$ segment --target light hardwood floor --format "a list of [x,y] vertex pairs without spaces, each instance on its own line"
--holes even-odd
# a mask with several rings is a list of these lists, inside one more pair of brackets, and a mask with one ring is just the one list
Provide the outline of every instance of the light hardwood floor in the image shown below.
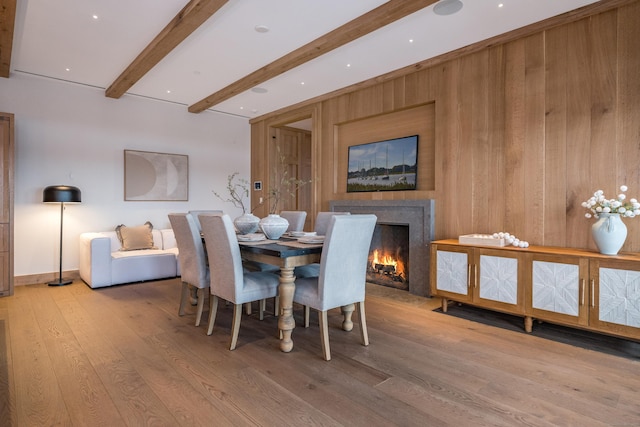
[[[57,289],[43,285],[18,286],[13,297],[0,298],[0,426],[41,426],[242,425],[457,426],[493,425],[504,426],[623,426],[640,425],[640,362],[565,345],[432,312],[439,302],[372,285],[368,286],[366,307],[371,345],[361,347],[356,326],[350,334],[339,329],[342,316],[335,309],[329,316],[332,361],[322,361],[317,317],[313,314],[311,328],[296,327],[293,335],[295,346],[290,355],[279,352],[276,317],[268,316],[261,322],[254,316],[243,316],[237,350],[228,351],[232,307],[220,304],[217,326],[212,336],[206,336],[206,322],[196,329],[193,315],[177,316],[180,287],[177,279],[92,290],[81,282]],[[296,320],[300,326],[301,310],[296,310]]]

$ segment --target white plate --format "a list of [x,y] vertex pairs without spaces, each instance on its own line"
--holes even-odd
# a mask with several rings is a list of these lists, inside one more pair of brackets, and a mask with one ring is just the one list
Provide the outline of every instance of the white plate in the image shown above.
[[239,241],[250,242],[261,241],[266,239],[266,238],[264,234],[254,233],[251,234],[241,235],[237,235],[238,242]]
[[324,241],[324,237],[326,236],[309,236],[305,237],[302,237],[298,239],[299,242],[309,244],[314,244],[323,243]]
[[296,231],[295,231],[293,231],[289,233],[292,237],[305,237],[316,236],[317,233],[315,232]]

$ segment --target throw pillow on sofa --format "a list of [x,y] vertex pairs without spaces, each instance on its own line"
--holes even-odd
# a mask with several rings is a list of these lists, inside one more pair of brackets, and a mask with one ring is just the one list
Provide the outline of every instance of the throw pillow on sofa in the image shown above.
[[120,241],[122,251],[126,251],[146,249],[157,249],[154,245],[152,232],[153,226],[148,220],[144,225],[132,227],[128,227],[123,224],[117,226],[115,230]]

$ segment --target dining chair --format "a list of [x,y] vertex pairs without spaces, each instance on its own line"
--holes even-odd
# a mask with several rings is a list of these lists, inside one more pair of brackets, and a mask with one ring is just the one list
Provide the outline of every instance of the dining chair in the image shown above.
[[[316,217],[314,232],[320,236],[326,235],[330,220],[335,216],[344,215],[350,215],[350,212],[319,212]],[[320,264],[316,263],[306,265],[297,267],[294,269],[294,276],[302,278],[307,277],[318,277],[320,269]],[[308,327],[308,320],[309,312],[308,308],[305,308],[305,323]]]
[[314,227],[314,231],[315,231],[317,235],[326,235],[330,220],[333,216],[340,215],[349,215],[351,212],[335,212],[328,211],[324,212],[318,212],[315,223]]
[[357,305],[362,343],[365,347],[369,344],[364,305],[365,295],[366,271],[370,246],[377,217],[371,214],[334,216],[330,220],[322,251],[319,276],[296,279],[295,286],[294,302],[319,311],[320,330],[323,356],[326,361],[331,360],[328,331],[328,320],[327,311],[342,306],[345,317],[343,324],[343,330],[350,331],[353,326],[351,320],[352,304]]
[[238,242],[232,221],[227,214],[221,215],[201,214],[199,218],[202,225],[202,230],[207,248],[210,270],[216,273],[210,275],[210,310],[207,336],[212,334],[217,312],[218,299],[221,298],[234,304],[230,347],[231,351],[236,348],[241,320],[243,304],[276,296],[278,291],[279,276],[273,273],[261,272],[249,272],[243,269],[242,261]]
[[190,213],[193,217],[197,225],[199,232],[200,230],[201,233],[202,229],[199,219],[199,215],[202,214],[211,214],[222,215],[224,211],[220,210],[191,210],[187,213]]
[[182,286],[179,310],[178,314],[183,317],[186,303],[189,296],[190,287],[196,288],[197,310],[195,326],[199,326],[202,316],[205,298],[205,289],[209,288],[210,284],[210,272],[207,266],[207,260],[205,251],[200,233],[193,215],[186,213],[173,213],[168,215],[175,236],[178,249],[178,261],[180,265]]
[[307,215],[307,211],[281,211],[280,216],[284,218],[289,222],[289,226],[286,232],[297,231],[303,231],[305,222]]

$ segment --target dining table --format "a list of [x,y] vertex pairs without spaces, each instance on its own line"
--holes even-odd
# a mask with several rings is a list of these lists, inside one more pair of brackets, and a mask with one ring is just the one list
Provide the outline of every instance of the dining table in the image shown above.
[[292,333],[295,326],[295,321],[293,315],[293,299],[295,291],[295,280],[294,271],[295,267],[321,262],[322,243],[302,243],[295,239],[282,237],[277,240],[247,241],[239,241],[242,259],[252,261],[274,265],[280,267],[279,284],[279,313],[278,326],[281,333],[280,349],[284,352],[290,352],[293,348]]

